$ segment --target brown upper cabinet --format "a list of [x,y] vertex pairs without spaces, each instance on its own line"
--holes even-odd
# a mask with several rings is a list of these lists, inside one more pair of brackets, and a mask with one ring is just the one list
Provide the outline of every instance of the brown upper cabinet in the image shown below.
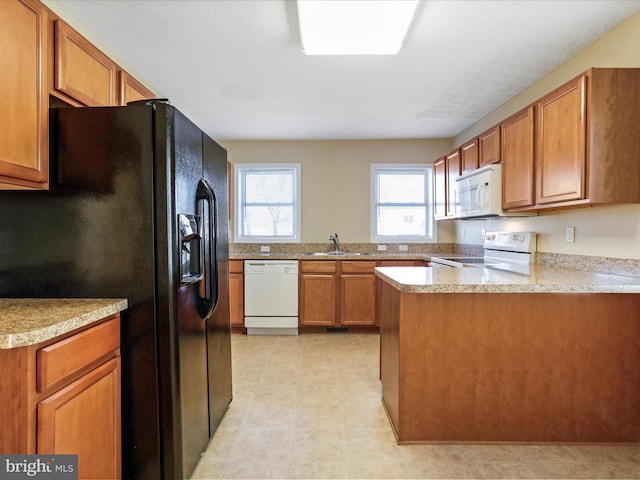
[[478,144],[479,167],[482,167],[491,164],[497,163],[501,161],[501,126],[498,125],[479,135],[477,142]]
[[550,93],[538,101],[535,106],[536,139],[535,158],[536,184],[536,204],[547,204],[581,199],[585,198],[586,152],[586,75],[582,75]]
[[0,84],[0,95],[3,99],[0,109],[1,117],[9,119],[0,138],[0,189],[49,189],[48,126],[48,107],[62,104],[74,106],[108,106],[139,99],[154,98],[154,94],[135,79],[122,70],[110,59],[78,33],[60,19],[42,3],[37,0],[0,0],[0,17],[3,21],[0,43],[0,72],[12,72]]
[[447,180],[446,157],[442,157],[434,162],[433,166],[434,182],[434,217],[437,219],[446,218],[447,212]]
[[447,184],[447,217],[452,217],[458,213],[459,204],[457,188],[456,187],[456,179],[461,175],[461,158],[460,149],[457,149],[446,156]]
[[[640,203],[640,164],[637,159],[640,148],[640,137],[637,121],[640,116],[640,68],[592,68],[546,95],[531,106],[503,123],[502,159],[503,167],[503,209],[537,210],[605,204]],[[531,129],[533,116],[535,128]],[[535,181],[530,181],[534,171]],[[535,155],[532,145],[535,140]]]
[[601,68],[595,68],[587,71],[587,144],[586,153],[587,157],[585,178],[586,184],[586,200],[590,203],[640,203],[640,163],[637,158],[640,151],[640,135],[638,123],[640,116],[640,68]]
[[116,105],[116,81],[117,65],[108,57],[77,32],[61,20],[55,19],[55,47],[54,52],[55,60],[54,89],[87,106],[107,106]]
[[0,1],[0,18],[2,18],[2,32],[0,36],[0,71],[12,73],[3,77],[0,86],[0,116],[8,121],[3,122],[3,132],[0,136],[0,189],[15,188],[29,188],[44,189],[48,188],[48,86],[47,82],[48,42],[47,31],[48,11],[41,3],[30,0]]
[[640,164],[637,159],[640,148],[640,135],[637,124],[640,113],[640,68],[592,68],[561,86],[464,145],[444,158],[434,162],[435,218],[450,218],[455,214],[455,179],[461,173],[472,170],[477,151],[477,167],[499,162],[503,164],[503,209],[513,211],[532,211],[606,204],[640,203]]
[[479,159],[478,138],[474,138],[474,139],[467,142],[460,147],[460,154],[461,172],[464,173],[472,171],[478,168],[479,164]]
[[499,162],[501,161],[501,150],[500,125],[497,125],[483,133],[477,137],[463,144],[460,148],[460,164],[461,174],[472,171],[480,167]]
[[129,102],[133,101],[144,100],[155,98],[155,95],[148,89],[133,77],[123,70],[119,70],[119,105],[124,106]]
[[457,200],[456,179],[461,175],[461,149],[457,149],[447,155],[435,161],[433,165],[434,175],[433,185],[434,189],[433,197],[434,199],[434,217],[438,219],[453,218],[457,210]]
[[529,207],[534,204],[534,108],[530,106],[513,115],[502,123],[502,140],[501,144],[502,154],[502,181],[503,209]]

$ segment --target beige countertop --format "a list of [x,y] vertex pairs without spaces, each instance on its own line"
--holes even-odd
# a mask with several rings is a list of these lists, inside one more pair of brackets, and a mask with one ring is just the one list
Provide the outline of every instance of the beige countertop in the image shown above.
[[31,345],[46,341],[114,314],[126,309],[128,304],[127,299],[87,299],[83,298],[63,299],[24,299],[0,298],[0,348],[5,349]]
[[376,275],[402,292],[413,293],[640,293],[640,278],[564,269],[544,266],[530,265],[527,274],[491,268],[470,267],[464,268],[414,267],[376,267]]
[[264,254],[258,253],[234,253],[229,256],[230,260],[331,260],[370,260],[374,261],[383,260],[428,260],[432,257],[437,256],[441,256],[444,254],[424,253],[363,253],[353,254],[347,253],[343,255],[317,255],[306,253],[268,253]]

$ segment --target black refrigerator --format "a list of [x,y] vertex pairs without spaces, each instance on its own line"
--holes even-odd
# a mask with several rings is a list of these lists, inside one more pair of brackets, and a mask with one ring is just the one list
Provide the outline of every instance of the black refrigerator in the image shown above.
[[0,191],[0,297],[123,297],[129,300],[129,308],[122,313],[121,333],[123,479],[167,479],[188,478],[232,399],[228,277],[228,195],[226,151],[171,105],[160,100],[121,107],[61,108],[50,109],[50,135],[51,191]]

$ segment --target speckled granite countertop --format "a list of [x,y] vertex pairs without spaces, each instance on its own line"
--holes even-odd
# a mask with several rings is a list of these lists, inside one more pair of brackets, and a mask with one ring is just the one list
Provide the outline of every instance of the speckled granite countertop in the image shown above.
[[564,269],[535,265],[530,265],[528,273],[519,273],[491,268],[470,267],[464,268],[414,267],[378,267],[375,274],[402,292],[413,293],[640,293],[640,278]]
[[86,299],[82,298],[68,299],[22,299],[0,298],[0,348],[5,349],[19,347],[36,344],[64,334],[81,327],[85,326],[126,309],[128,304],[127,299]]
[[364,253],[352,254],[348,253],[341,255],[316,255],[308,253],[269,253],[265,254],[257,253],[233,253],[228,257],[232,260],[282,260],[286,259],[293,260],[369,260],[373,261],[384,260],[428,260],[434,256],[441,256],[441,254],[437,255],[433,253]]

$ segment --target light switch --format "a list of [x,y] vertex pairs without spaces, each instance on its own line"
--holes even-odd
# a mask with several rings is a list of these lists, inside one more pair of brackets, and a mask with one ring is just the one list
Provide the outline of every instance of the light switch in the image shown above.
[[567,226],[566,229],[565,237],[565,241],[569,243],[574,243],[575,241],[575,227],[573,226]]

